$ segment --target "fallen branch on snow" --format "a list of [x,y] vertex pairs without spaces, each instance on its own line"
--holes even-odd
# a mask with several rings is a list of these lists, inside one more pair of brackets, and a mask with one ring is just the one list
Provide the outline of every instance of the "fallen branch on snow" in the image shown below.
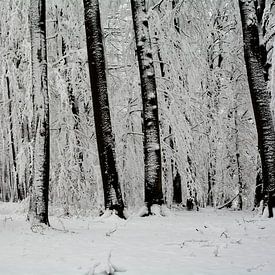
[[239,193],[235,196],[229,201],[223,205],[216,208],[218,209],[220,209],[218,210],[222,209],[227,206],[231,204],[239,195]]

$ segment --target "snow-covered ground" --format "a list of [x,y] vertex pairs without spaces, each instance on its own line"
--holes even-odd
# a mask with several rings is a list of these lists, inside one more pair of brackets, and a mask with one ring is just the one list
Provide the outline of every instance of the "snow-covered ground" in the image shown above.
[[22,274],[33,275],[56,274],[77,275],[108,274],[103,270],[118,270],[115,274],[136,275],[231,275],[258,274],[275,275],[275,219],[269,219],[257,216],[251,212],[243,212],[224,210],[202,209],[198,212],[193,212],[174,210],[166,217],[160,217],[154,216],[142,218],[132,215],[127,221],[121,220],[115,216],[103,219],[90,217],[80,218],[75,217],[69,218],[50,216],[51,229],[36,227],[31,228],[25,220],[26,215],[18,205],[8,203],[0,203],[0,274]]

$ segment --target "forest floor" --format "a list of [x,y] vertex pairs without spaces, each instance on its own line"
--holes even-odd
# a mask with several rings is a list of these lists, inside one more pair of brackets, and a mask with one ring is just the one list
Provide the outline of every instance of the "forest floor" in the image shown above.
[[17,204],[5,203],[0,203],[0,274],[53,275],[57,274],[78,275],[107,274],[105,270],[117,270],[114,274],[139,275],[225,275],[261,274],[275,275],[275,219],[269,219],[255,215],[252,211],[243,212],[226,210],[202,209],[197,212],[173,210],[165,217],[152,216],[143,218],[133,215],[127,220],[122,220],[113,215],[107,218],[79,217],[64,217],[50,216],[51,229],[37,226],[30,229],[30,225],[26,221],[26,215]]

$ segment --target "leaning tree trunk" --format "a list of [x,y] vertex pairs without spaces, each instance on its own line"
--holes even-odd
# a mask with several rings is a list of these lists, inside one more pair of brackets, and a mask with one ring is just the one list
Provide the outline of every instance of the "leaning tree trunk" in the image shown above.
[[122,197],[121,189],[119,184],[115,158],[115,140],[112,130],[106,79],[104,51],[100,18],[99,4],[98,0],[84,0],[85,25],[86,33],[89,68],[94,115],[97,142],[103,185],[105,204],[105,209],[116,209],[119,216],[123,217],[123,213],[124,205]]
[[29,14],[31,38],[32,75],[33,114],[33,171],[30,189],[30,205],[28,219],[33,223],[43,223],[49,226],[48,215],[48,203],[49,181],[49,168],[50,154],[49,147],[50,143],[49,128],[49,99],[47,79],[47,60],[46,37],[46,0],[31,0],[30,5],[30,10]]
[[141,89],[143,105],[143,121],[144,143],[145,178],[145,202],[150,215],[151,211],[151,206],[154,204],[162,205],[163,201],[161,174],[161,160],[160,139],[157,96],[156,87],[155,73],[152,56],[151,42],[149,32],[148,16],[145,9],[145,0],[131,0],[133,22],[137,48],[137,52],[141,84]]
[[269,217],[273,217],[271,201],[271,197],[274,192],[275,186],[275,134],[270,107],[270,94],[267,88],[267,84],[265,79],[263,62],[264,58],[260,49],[259,36],[255,6],[254,1],[248,0],[239,0],[239,4],[242,24],[244,45],[244,55],[246,64],[248,80],[257,129],[258,137],[258,145],[262,164],[263,182],[264,186],[265,200],[268,206],[269,212]]

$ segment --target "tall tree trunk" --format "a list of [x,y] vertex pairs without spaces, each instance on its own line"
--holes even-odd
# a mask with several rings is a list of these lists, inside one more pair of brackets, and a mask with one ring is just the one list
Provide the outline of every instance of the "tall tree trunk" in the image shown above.
[[32,84],[33,106],[33,172],[30,189],[30,205],[28,219],[33,223],[43,223],[49,226],[48,215],[48,203],[49,181],[49,170],[50,152],[49,148],[50,144],[49,127],[49,99],[47,77],[47,59],[46,36],[46,0],[31,0],[30,5],[29,18],[30,22],[31,42],[32,72]]
[[275,186],[275,134],[270,107],[270,96],[264,74],[263,60],[265,59],[261,50],[259,40],[259,34],[255,6],[254,1],[246,0],[248,1],[239,0],[239,4],[242,24],[244,45],[244,56],[246,64],[248,80],[257,129],[258,137],[258,144],[262,165],[264,192],[269,211],[269,217],[273,217],[271,201],[271,197],[274,192]]
[[208,47],[207,60],[209,67],[209,73],[207,76],[207,87],[208,105],[209,111],[207,115],[208,119],[209,126],[208,137],[209,144],[208,179],[208,188],[207,205],[211,206],[215,206],[216,202],[215,186],[217,183],[217,141],[216,133],[217,125],[217,121],[219,114],[219,96],[221,93],[221,80],[223,77],[221,74],[223,56],[222,41],[222,34],[224,22],[222,21],[224,20],[218,7],[215,15],[215,19],[213,22],[213,27],[214,31],[210,33],[211,38],[211,42]]
[[14,131],[12,115],[12,104],[11,93],[10,80],[8,75],[8,71],[6,71],[6,82],[7,86],[8,104],[9,124],[10,141],[12,160],[12,168],[13,168],[11,172],[13,173],[14,185],[15,183],[14,190],[16,190],[17,191],[13,194],[16,196],[12,199],[14,200],[18,200],[20,201],[24,199],[24,190],[22,186],[21,186],[19,182],[19,178],[17,169],[16,154],[16,150],[14,136]]
[[[166,203],[168,202],[167,189],[166,182],[169,186],[171,178],[173,182],[172,198],[172,202],[178,204],[182,203],[182,195],[181,176],[178,170],[178,166],[173,153],[171,157],[167,156],[167,152],[165,148],[162,148],[162,162],[163,180],[164,180],[163,184],[164,202]],[[164,118],[162,112],[160,112],[160,129],[164,132],[162,133],[164,136],[168,135],[168,139],[171,151],[174,152],[176,142],[174,138],[174,131],[172,127],[171,123],[166,123]],[[155,35],[152,41],[153,44],[155,44],[156,52],[160,67],[160,74],[162,78],[166,77],[165,65],[162,58],[158,35],[158,31],[155,31]],[[179,19],[176,15],[177,11],[174,14],[174,27],[177,32],[180,33],[179,23]],[[164,94],[164,99],[166,104],[166,108],[170,110],[171,101],[168,94]],[[171,9],[174,10],[178,4],[178,0],[172,0]],[[163,15],[159,4],[159,11],[161,17]],[[161,4],[160,2],[157,3]],[[156,5],[156,3],[153,4]]]
[[148,16],[146,12],[144,0],[131,0],[133,22],[137,48],[137,52],[141,84],[141,89],[143,105],[143,120],[144,142],[145,179],[145,202],[148,208],[149,214],[151,213],[151,205],[156,204],[162,205],[163,201],[161,167],[160,133],[159,130],[158,105],[157,98],[155,73],[152,56],[151,42],[149,33]]
[[[31,160],[31,156],[29,150],[28,151],[27,157],[28,161],[27,163],[30,165],[26,165],[24,170],[24,182],[22,183],[25,197],[27,197],[29,193],[29,184],[31,172],[30,169]],[[27,116],[24,116],[23,119],[21,126],[21,131],[22,143],[25,145],[30,144],[31,140],[30,134],[31,134],[29,129],[28,118]]]
[[[83,152],[81,148],[82,147],[81,140],[79,132],[80,132],[80,121],[79,104],[77,99],[74,93],[72,75],[72,70],[69,65],[69,60],[68,62],[67,54],[70,49],[64,37],[61,37],[61,54],[64,60],[64,78],[66,82],[67,87],[67,91],[69,102],[73,116],[74,122],[73,126],[76,142],[76,147],[74,153],[74,157],[79,167],[81,181],[84,181],[84,172],[83,163],[84,159]],[[62,8],[58,13],[58,8],[59,7],[55,6],[55,13],[56,19],[54,25],[55,32],[58,33],[59,29],[59,18],[65,16]],[[57,53],[57,57],[61,56],[60,55],[60,51],[58,46],[59,42],[58,35],[56,37]],[[66,15],[66,20],[70,20]]]
[[237,96],[236,94],[235,107],[234,121],[235,127],[235,135],[236,161],[237,168],[238,182],[238,204],[237,206],[238,210],[242,210],[243,206],[243,200],[242,198],[243,188],[242,171],[240,162],[240,158],[239,139],[239,127],[238,118],[237,100]]
[[71,77],[71,70],[69,67],[68,61],[66,57],[66,53],[67,47],[64,39],[62,36],[62,55],[64,59],[64,65],[66,66],[64,74],[67,86],[67,90],[69,102],[73,116],[74,120],[74,129],[77,147],[76,147],[74,155],[79,167],[81,178],[83,180],[84,180],[84,176],[83,161],[84,160],[83,153],[81,147],[81,142],[79,133],[80,127],[80,118],[78,102],[75,95],[74,94],[72,82]]
[[95,126],[101,171],[103,183],[105,206],[106,209],[116,209],[119,216],[123,217],[124,204],[123,202],[121,190],[118,179],[118,174],[116,166],[115,153],[115,140],[112,130],[106,79],[104,51],[100,18],[99,4],[98,0],[84,0],[85,25],[86,33],[89,68],[94,115]]

